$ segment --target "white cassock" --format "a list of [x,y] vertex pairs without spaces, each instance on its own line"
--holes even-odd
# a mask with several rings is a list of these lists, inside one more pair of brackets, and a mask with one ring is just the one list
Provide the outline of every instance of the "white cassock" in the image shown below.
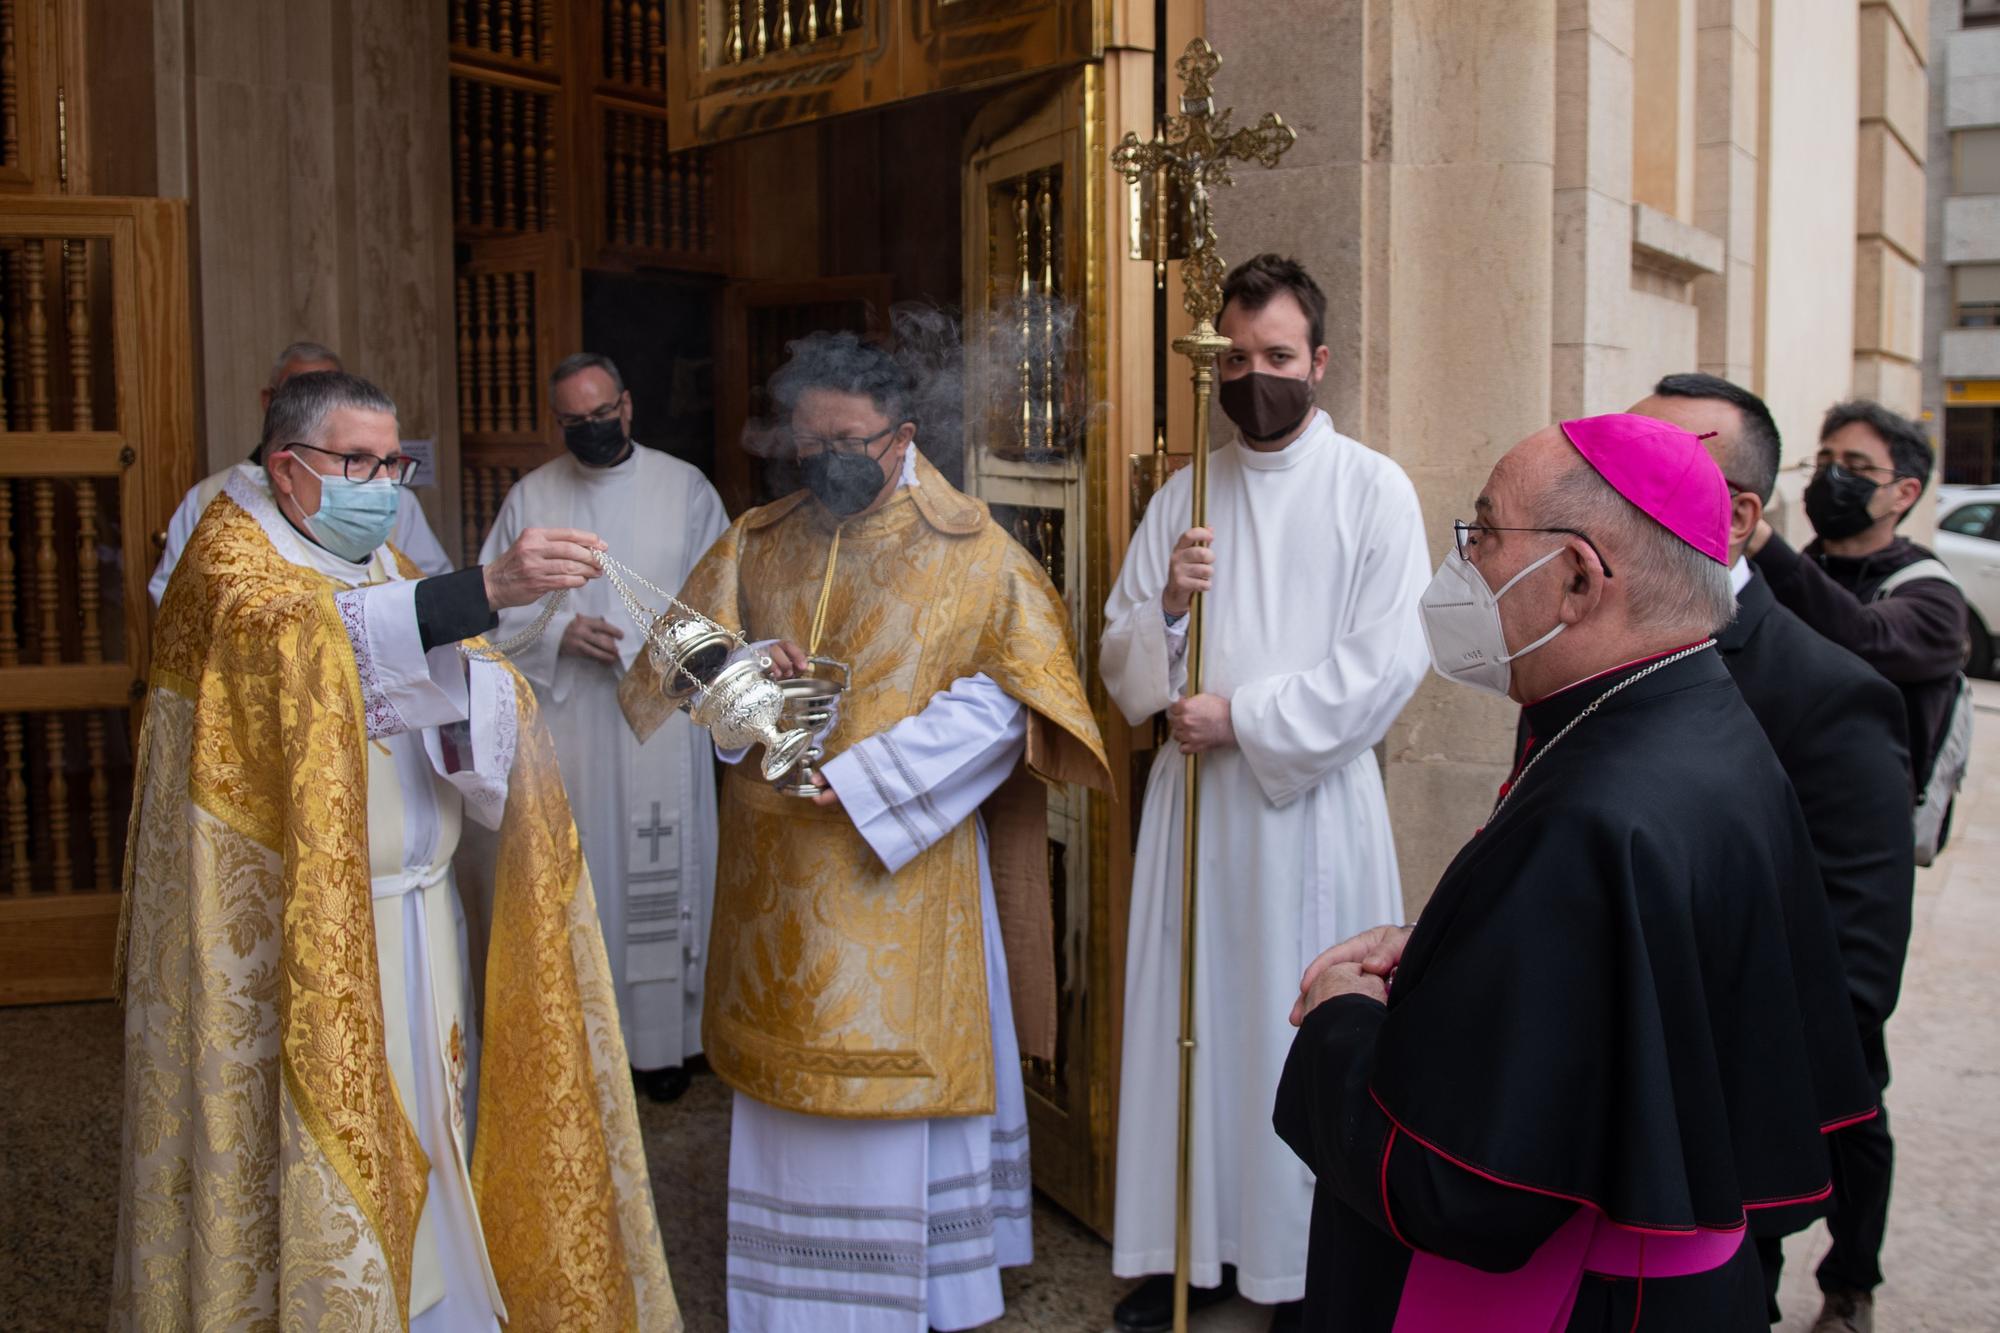
[[[509,657],[536,689],[554,745],[594,887],[630,1062],[641,1071],[673,1066],[699,1051],[703,956],[715,882],[716,808],[711,751],[682,712],[674,715],[642,745],[625,722],[616,697],[618,684],[646,642],[607,578],[575,591],[541,636]],[[480,555],[483,562],[495,560],[529,527],[579,528],[598,534],[614,558],[669,593],[677,593],[695,565],[728,525],[720,498],[699,470],[667,454],[641,446],[615,467],[589,469],[567,452],[523,477],[506,496]],[[618,667],[558,651],[563,634],[576,614],[596,615],[621,629]],[[539,603],[502,612],[493,640],[502,643],[532,623],[543,609]]]
[[[1430,574],[1417,495],[1395,462],[1336,431],[1318,411],[1303,435],[1282,451],[1260,454],[1234,442],[1211,453],[1208,523],[1215,533],[1215,578],[1205,602],[1205,692],[1229,698],[1237,746],[1202,757],[1192,1174],[1192,1282],[1217,1285],[1222,1264],[1235,1264],[1241,1293],[1265,1304],[1299,1299],[1304,1289],[1313,1179],[1271,1129],[1272,1102],[1293,1033],[1287,1020],[1304,966],[1321,950],[1356,932],[1403,919],[1400,885],[1380,773],[1373,752],[1429,665],[1417,608]],[[1174,1269],[1184,756],[1170,739],[1156,758],[1144,799],[1128,934],[1113,1264],[1120,1277]],[[1148,507],[1106,608],[1100,667],[1110,695],[1134,726],[1166,708],[1185,688],[1186,618],[1169,629],[1162,602],[1172,547],[1191,524],[1191,474],[1175,475]]]
[[[241,464],[218,471],[190,488],[174,511],[167,527],[162,555],[147,587],[154,607],[159,608],[171,575],[208,504],[223,490],[228,479]],[[404,555],[426,576],[452,572],[454,565],[431,530],[417,497],[406,487],[399,492],[399,509],[389,543]]]
[[[415,580],[403,579],[386,546],[358,565],[305,540],[279,512],[261,466],[243,463],[230,471],[226,492],[259,521],[281,556],[348,587],[334,597],[355,652],[370,748],[368,815],[376,942],[389,1063],[396,1090],[431,1166],[413,1253],[410,1308],[413,1333],[497,1330],[505,1313],[487,1254],[469,1175],[477,1091],[477,1052],[464,914],[451,864],[466,816],[497,830],[504,809],[517,732],[513,678],[496,664],[465,661],[451,644],[423,651],[415,611]],[[461,764],[469,754],[471,767],[450,771],[440,729],[464,726],[451,745]]]
[[[844,1119],[795,1113],[735,1095],[730,1143],[727,1275],[729,1326],[740,1333],[917,1333],[974,1328],[1003,1314],[999,1269],[1033,1261],[1027,1111],[984,824],[977,843],[996,1095],[995,1115],[896,1120]],[[930,845],[910,835],[971,818],[1020,762],[1025,742],[1026,710],[983,673],[960,680],[885,733],[901,758],[892,758],[881,735],[862,741],[827,763],[823,770],[862,836],[889,870],[899,870]]]

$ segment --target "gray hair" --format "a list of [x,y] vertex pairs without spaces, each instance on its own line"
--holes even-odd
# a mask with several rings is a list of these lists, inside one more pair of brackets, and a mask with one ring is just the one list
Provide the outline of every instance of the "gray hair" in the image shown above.
[[605,355],[588,352],[579,352],[566,357],[557,364],[551,372],[548,381],[548,389],[551,395],[562,382],[586,370],[596,369],[604,373],[612,382],[615,393],[622,394],[625,390],[624,380],[614,362]]
[[1587,533],[1600,551],[1616,554],[1615,577],[1626,584],[1626,598],[1634,628],[1703,638],[1726,626],[1735,614],[1735,601],[1727,567],[1692,547],[1625,499],[1593,467],[1579,458],[1569,470],[1554,480],[1541,500],[1541,523]]
[[267,386],[275,393],[287,379],[286,370],[294,364],[330,363],[336,370],[344,370],[344,363],[336,353],[322,344],[311,341],[298,341],[290,344],[282,350],[272,364]]
[[265,415],[257,457],[263,461],[274,446],[280,449],[294,443],[317,446],[325,435],[328,419],[336,410],[347,409],[397,414],[393,399],[371,382],[338,370],[299,374],[286,381],[274,394]]

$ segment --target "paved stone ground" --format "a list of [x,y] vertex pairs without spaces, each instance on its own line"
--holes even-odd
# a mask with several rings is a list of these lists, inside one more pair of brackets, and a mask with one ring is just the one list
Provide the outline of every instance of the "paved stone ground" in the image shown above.
[[[1914,937],[1901,1005],[1889,1028],[1898,1171],[1876,1327],[1887,1333],[1957,1333],[2000,1326],[2000,1040],[2000,684],[1980,682],[1973,778],[1961,802],[1953,844],[1936,867],[1920,872]],[[0,1329],[32,1331],[103,1327],[116,1213],[120,1017],[109,1004],[0,1010]],[[707,1075],[674,1107],[642,1106],[642,1118],[667,1250],[690,1333],[721,1333],[728,1095]],[[1093,1333],[1108,1326],[1110,1308],[1128,1284],[1112,1278],[1105,1243],[1054,1208],[1037,1203],[1037,1264],[1006,1276],[1008,1315],[993,1328],[1008,1333]],[[1826,1247],[1822,1229],[1796,1237],[1789,1249],[1784,1333],[1805,1333],[1819,1306],[1810,1271]],[[1265,1311],[1241,1302],[1197,1318],[1198,1333],[1262,1333]]]

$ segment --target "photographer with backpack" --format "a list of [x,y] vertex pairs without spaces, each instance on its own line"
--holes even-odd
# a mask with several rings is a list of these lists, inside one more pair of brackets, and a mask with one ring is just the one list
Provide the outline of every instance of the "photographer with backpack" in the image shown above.
[[1813,478],[1805,490],[1804,507],[1818,538],[1798,552],[1761,521],[1747,549],[1779,600],[1819,633],[1862,658],[1902,691],[1909,719],[1918,864],[1929,865],[1948,836],[1951,803],[1962,781],[1970,742],[1971,704],[1963,670],[1969,652],[1967,602],[1954,576],[1930,551],[1896,534],[1896,528],[1919,500],[1934,465],[1934,451],[1919,425],[1869,400],[1834,405],[1824,420]]
[[[1956,579],[1931,552],[1896,534],[1897,525],[1919,500],[1934,463],[1933,449],[1916,424],[1871,401],[1836,404],[1825,417],[1814,473],[1803,500],[1818,540],[1795,551],[1760,518],[1746,549],[1778,600],[1822,636],[1854,653],[1900,690],[1907,714],[1913,784],[1915,861],[1930,865],[1948,833],[1952,800],[1963,778],[1970,745],[1971,700],[1963,669],[1969,650],[1967,605]],[[1872,1327],[1873,1291],[1882,1279],[1879,1261],[1890,1196],[1894,1150],[1885,1113],[1830,1137],[1836,1205],[1828,1221],[1833,1244],[1817,1275],[1827,1303],[1814,1330],[1866,1333]],[[1890,1076],[1881,1023],[1863,1022],[1863,1054],[1879,1089],[1886,1089]]]

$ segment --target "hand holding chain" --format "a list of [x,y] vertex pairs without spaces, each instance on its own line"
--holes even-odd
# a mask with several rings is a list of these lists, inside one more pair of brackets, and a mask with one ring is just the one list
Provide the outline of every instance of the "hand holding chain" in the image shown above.
[[[745,645],[743,638],[692,608],[600,549],[592,554],[635,625],[639,627],[655,651],[656,666],[674,658],[669,641],[661,631],[659,622],[665,613],[648,608],[631,585],[635,585],[707,629],[726,636],[739,648]],[[567,602],[569,590],[560,588],[549,597],[533,623],[500,644],[458,645],[459,652],[470,660],[499,661],[537,641]],[[698,686],[702,683],[690,676],[690,685]]]

